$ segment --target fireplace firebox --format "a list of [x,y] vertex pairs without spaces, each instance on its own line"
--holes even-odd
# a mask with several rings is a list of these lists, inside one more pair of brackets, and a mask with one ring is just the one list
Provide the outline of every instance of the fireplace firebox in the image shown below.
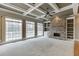
[[60,33],[54,33],[54,36],[59,37],[60,37]]

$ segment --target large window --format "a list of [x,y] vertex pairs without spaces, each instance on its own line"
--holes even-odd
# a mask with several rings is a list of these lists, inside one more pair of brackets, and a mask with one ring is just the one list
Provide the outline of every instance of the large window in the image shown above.
[[41,23],[37,23],[37,36],[43,35],[43,24]]
[[17,20],[8,18],[6,18],[6,41],[16,40],[21,39],[22,39],[22,21],[21,20]]
[[35,23],[30,21],[26,21],[26,36],[27,38],[32,37],[36,36],[35,35]]

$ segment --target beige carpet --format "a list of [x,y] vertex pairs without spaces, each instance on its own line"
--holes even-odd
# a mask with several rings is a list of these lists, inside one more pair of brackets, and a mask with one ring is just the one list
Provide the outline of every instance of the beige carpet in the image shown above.
[[0,55],[13,56],[67,56],[74,55],[73,51],[74,43],[73,41],[67,41],[55,39],[40,37],[39,38],[31,39],[27,40],[14,43],[7,44],[3,45],[0,46]]

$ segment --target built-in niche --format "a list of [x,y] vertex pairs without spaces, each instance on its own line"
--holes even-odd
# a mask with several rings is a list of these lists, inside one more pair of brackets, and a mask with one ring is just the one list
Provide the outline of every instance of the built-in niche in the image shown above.
[[73,33],[74,27],[73,29],[74,25],[73,19],[67,19],[67,39],[73,39]]

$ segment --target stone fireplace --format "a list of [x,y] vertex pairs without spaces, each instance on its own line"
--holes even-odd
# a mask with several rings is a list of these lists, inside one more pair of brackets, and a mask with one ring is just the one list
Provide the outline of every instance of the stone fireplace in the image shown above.
[[49,33],[47,34],[49,34],[49,38],[52,38],[64,40],[66,39],[66,20],[64,19],[59,19],[61,18],[57,19],[59,18],[55,19],[52,19],[51,22],[49,29]]

